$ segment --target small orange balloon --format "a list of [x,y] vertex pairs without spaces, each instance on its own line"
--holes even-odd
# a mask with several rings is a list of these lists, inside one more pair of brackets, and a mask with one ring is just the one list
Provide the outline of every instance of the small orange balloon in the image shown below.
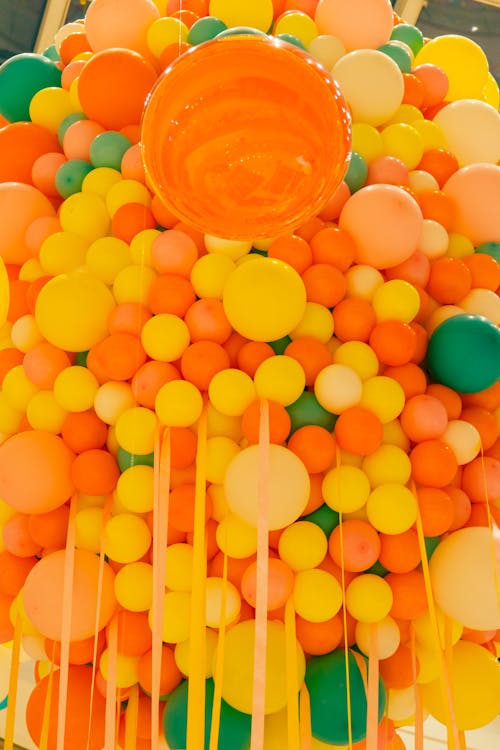
[[318,212],[336,190],[346,170],[350,144],[350,117],[338,86],[322,67],[301,50],[273,39],[251,35],[236,35],[210,41],[186,53],[171,65],[159,80],[145,110],[142,132],[143,156],[151,185],[169,209],[187,223],[204,232],[231,239],[248,239],[281,235],[299,227]]

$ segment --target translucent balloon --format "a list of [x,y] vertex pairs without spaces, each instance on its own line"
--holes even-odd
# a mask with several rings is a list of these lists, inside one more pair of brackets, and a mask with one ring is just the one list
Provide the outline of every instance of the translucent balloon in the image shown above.
[[497,546],[493,542],[490,530],[486,527],[468,527],[454,532],[441,542],[431,558],[430,566],[432,586],[437,603],[449,617],[469,628],[478,630],[499,628],[500,614],[497,597],[497,583],[500,572],[500,554]]
[[453,102],[440,110],[434,118],[434,122],[442,129],[448,150],[452,152],[458,159],[460,166],[464,166],[478,162],[497,164],[500,158],[500,115],[495,108],[484,102],[472,99],[465,99]]
[[332,34],[340,39],[348,51],[364,48],[377,48],[389,40],[393,26],[393,17],[391,3],[387,0],[320,0],[316,8],[315,19],[320,34]]
[[396,63],[389,57],[382,52],[370,49],[359,49],[340,58],[332,70],[332,74],[338,82],[340,88],[350,107],[355,123],[361,122],[376,126],[383,124],[392,117],[402,102],[404,91],[402,74]]
[[483,90],[487,82],[489,69],[487,57],[479,45],[471,39],[462,36],[450,34],[436,37],[425,44],[415,58],[415,67],[430,63],[442,69],[448,78],[449,87],[445,98],[449,101],[471,98],[481,99]]
[[[278,529],[287,526],[299,517],[307,504],[310,487],[309,475],[299,458],[288,449],[271,443],[269,447],[269,507],[268,511],[269,529]],[[255,527],[257,526],[258,510],[260,450],[258,446],[250,446],[239,453],[231,462],[227,470],[224,484],[227,499],[230,509],[247,523]],[[283,497],[288,498],[283,504]]]
[[[146,107],[142,131],[143,156],[151,185],[168,208],[186,223],[215,236],[237,239],[277,236],[298,226],[317,213],[341,182],[346,167],[350,138],[349,116],[337,86],[324,70],[303,51],[263,36],[235,35],[212,40],[180,57],[159,80]],[[224,1],[226,12],[239,15],[238,7]],[[234,91],[245,92],[235,98]],[[265,5],[273,12],[270,0]],[[191,117],[194,106],[198,116]]]
[[500,218],[495,197],[500,189],[500,167],[492,164],[473,164],[458,170],[453,174],[443,188],[443,192],[452,199],[455,209],[453,231],[469,238],[475,246],[488,242],[500,242]]

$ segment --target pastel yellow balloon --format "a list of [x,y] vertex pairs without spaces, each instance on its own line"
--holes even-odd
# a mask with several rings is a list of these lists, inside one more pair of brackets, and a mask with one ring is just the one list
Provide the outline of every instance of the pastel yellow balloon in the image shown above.
[[371,301],[377,289],[384,284],[384,278],[380,271],[370,266],[360,264],[352,267],[346,272],[345,276],[347,283],[347,296],[352,297],[358,297],[366,300]]
[[94,408],[98,417],[108,425],[114,425],[122,413],[135,406],[135,401],[130,384],[123,382],[107,382],[100,386],[95,396],[94,403]]
[[500,92],[498,84],[491,72],[489,71],[486,85],[483,89],[483,100],[497,110],[500,108]]
[[341,364],[349,367],[356,371],[361,380],[376,376],[379,370],[379,362],[373,350],[368,344],[358,341],[348,341],[341,344],[334,353],[333,360],[335,364]]
[[378,375],[363,382],[362,394],[359,405],[369,409],[375,413],[383,424],[390,422],[399,416],[405,405],[405,394],[401,385],[396,381],[386,376]]
[[149,549],[151,542],[151,533],[145,520],[137,515],[129,513],[122,513],[110,518],[106,524],[104,546],[106,555],[112,560],[119,563],[129,563],[138,561]]
[[413,526],[417,517],[418,508],[415,496],[406,486],[395,482],[378,485],[371,493],[366,504],[367,515],[370,522],[376,530],[382,533],[391,535],[403,533]]
[[93,373],[85,367],[81,366],[72,366],[66,368],[59,373],[56,378],[53,386],[55,399],[59,403],[61,407],[71,412],[82,412],[88,410],[93,406],[96,394],[99,388],[99,382]]
[[500,325],[500,298],[495,292],[488,289],[472,289],[459,303],[460,307],[467,313],[482,316],[488,319],[496,325]]
[[115,577],[115,595],[119,604],[126,609],[131,611],[140,612],[149,610],[152,604],[153,569],[151,565],[145,562],[133,562],[122,567],[117,573]]
[[451,619],[444,614],[440,607],[436,606],[435,611],[437,628],[437,635],[434,622],[430,615],[429,611],[412,620],[417,643],[420,643],[428,647],[435,647],[438,634],[439,642],[442,649],[446,648],[448,638],[451,645],[456,644],[461,638],[463,631],[463,626],[459,623]]
[[72,272],[51,278],[43,287],[37,298],[35,309],[35,319],[41,333],[49,342],[62,349],[71,352],[86,351],[108,334],[107,323],[109,315],[115,304],[113,297],[108,288],[102,281],[85,272]]
[[[222,681],[222,698],[235,709],[248,714],[252,712],[255,632],[255,620],[247,620],[232,627],[226,634],[224,663]],[[287,657],[287,640],[283,623],[276,621],[267,621],[267,632],[265,697],[264,712],[271,715],[285,707],[288,697],[286,669]],[[301,685],[305,675],[305,658],[300,644],[296,641],[296,657],[298,684]]]
[[410,725],[414,723],[414,717],[416,708],[415,703],[415,690],[413,686],[402,689],[388,689],[386,713],[389,719],[400,725]]
[[111,217],[113,217],[117,210],[122,206],[128,203],[139,203],[149,207],[151,203],[151,194],[146,186],[141,182],[131,179],[122,179],[111,186],[106,195],[106,206]]
[[174,380],[162,386],[158,392],[155,402],[155,410],[161,423],[167,426],[174,427],[190,427],[198,420],[201,415],[203,406],[203,400],[200,392],[190,381]]
[[390,444],[382,444],[378,449],[363,459],[362,467],[372,487],[374,488],[383,484],[392,483],[406,484],[410,478],[411,474],[411,463],[406,451],[396,445]]
[[472,461],[479,453],[481,449],[481,437],[476,427],[470,423],[464,420],[449,420],[445,432],[439,437],[443,442],[451,448],[459,465],[465,465]]
[[357,620],[364,623],[377,623],[387,617],[391,609],[393,600],[392,590],[389,584],[382,578],[376,575],[367,573],[369,574],[362,574],[353,579],[346,589],[346,606],[350,614]]
[[322,562],[326,555],[328,547],[327,537],[323,531],[317,524],[307,521],[297,521],[286,528],[280,536],[278,549],[281,559],[289,565],[294,571],[305,570],[316,567]]
[[324,622],[335,616],[339,611],[342,605],[342,589],[336,578],[325,570],[316,568],[296,572],[293,594],[293,599],[296,612],[303,618],[311,622]]
[[45,239],[40,248],[39,258],[41,266],[46,273],[54,276],[76,270],[84,265],[86,261],[86,254],[89,243],[86,239],[76,234],[68,232],[56,232]]
[[[162,640],[166,643],[176,644],[181,643],[189,638],[190,630],[191,596],[190,592],[178,591],[170,591],[165,593],[164,598],[164,607],[162,635]],[[150,627],[152,623],[152,609],[149,612]]]
[[290,334],[292,340],[302,337],[312,337],[326,344],[332,339],[334,325],[332,314],[328,308],[320,304],[312,302],[307,302],[304,314],[299,324]]
[[418,242],[417,249],[424,253],[429,259],[433,260],[443,256],[447,253],[449,242],[448,234],[445,228],[439,223],[431,219],[424,219],[422,227],[421,235]]
[[332,364],[322,369],[318,375],[314,384],[314,392],[319,403],[327,410],[335,414],[339,414],[351,407],[359,403],[362,393],[362,382],[360,377],[356,370],[343,364]]
[[115,491],[119,501],[128,511],[135,513],[147,513],[153,509],[154,501],[154,471],[152,467],[144,465],[134,465],[123,471],[118,480]]
[[116,421],[116,437],[119,444],[124,450],[134,454],[147,454],[153,452],[157,427],[157,419],[154,412],[144,407],[133,407],[125,410],[119,415]]
[[147,266],[137,265],[127,265],[117,273],[113,282],[113,296],[118,304],[130,302],[140,303],[146,305],[150,288],[157,276],[156,272],[151,268]]
[[436,37],[425,44],[415,57],[415,67],[427,63],[439,66],[447,75],[449,86],[445,100],[450,101],[465,99],[481,98],[483,90],[488,80],[489,67],[487,58],[481,47],[469,38],[458,35],[450,34]]
[[76,535],[75,544],[77,548],[82,549],[98,554],[100,551],[101,533],[103,517],[103,509],[100,507],[87,507],[78,511],[75,518],[75,527]]
[[172,362],[180,358],[190,342],[190,335],[189,330],[186,324],[182,319],[175,315],[166,313],[161,313],[154,316],[147,320],[142,329],[141,334],[141,342],[147,354],[153,359],[165,362]]
[[407,323],[411,322],[418,313],[420,306],[420,298],[418,293],[414,286],[410,283],[401,279],[394,279],[384,283],[384,284],[377,288],[373,296],[372,303],[378,321],[393,319],[397,319]]
[[307,47],[311,56],[323,65],[326,70],[330,71],[338,60],[345,54],[345,48],[342,42],[336,36],[324,34],[312,38]]
[[[139,657],[127,656],[119,652],[116,656],[116,687],[122,689],[130,687],[138,682],[139,678],[139,674],[138,670],[139,664]],[[102,676],[106,679],[108,678],[109,662],[109,652],[106,648],[101,655],[99,665]]]
[[26,418],[32,428],[38,430],[42,430],[56,434],[60,433],[68,413],[59,402],[56,398],[53,391],[38,391],[30,400],[26,408]]
[[367,123],[359,122],[352,125],[352,149],[362,157],[368,165],[383,154],[383,144],[381,135],[377,128]]
[[430,149],[439,148],[446,148],[446,141],[442,130],[434,120],[418,119],[411,123],[413,127],[420,135],[422,139],[424,150],[424,152]]
[[185,543],[177,543],[168,546],[166,554],[166,575],[165,584],[168,589],[176,591],[191,591],[192,587],[193,565],[193,549],[192,545]]
[[38,91],[32,96],[29,107],[30,118],[32,122],[42,126],[56,135],[63,119],[77,110],[73,105],[68,91],[62,88],[56,87],[48,87]]
[[2,392],[7,403],[14,409],[20,412],[24,412],[31,398],[36,394],[39,389],[26,375],[23,365],[19,365],[12,368],[4,375],[2,383]]
[[219,628],[224,624],[229,625],[235,621],[239,615],[241,607],[241,596],[236,586],[229,581],[225,581],[219,577],[207,577],[205,587],[206,609],[206,623],[208,627]]
[[473,253],[474,251],[474,246],[469,238],[459,234],[453,233],[448,234],[448,243],[447,256],[462,258]]
[[367,502],[370,492],[370,484],[366,474],[360,467],[341,464],[333,468],[325,475],[322,485],[322,491],[325,502],[329,507],[338,512],[349,513],[356,511],[363,507]]
[[252,379],[247,373],[235,368],[229,368],[216,373],[210,381],[208,392],[210,400],[213,406],[221,413],[231,417],[240,417],[246,409],[257,398],[257,393],[256,388]]
[[416,193],[435,190],[439,190],[439,184],[433,175],[422,170],[413,170],[409,172],[408,181],[409,187]]
[[63,202],[59,211],[59,218],[63,231],[72,232],[92,242],[99,238],[107,235],[110,227],[110,217],[104,201],[98,194],[89,192],[80,192],[72,195]]
[[442,129],[448,150],[452,152],[458,159],[460,166],[464,166],[478,162],[486,162],[496,164],[500,158],[500,114],[495,108],[486,102],[473,99],[466,99],[458,101],[454,101],[437,113],[434,121]]
[[297,38],[307,47],[318,35],[318,28],[316,24],[310,16],[303,12],[295,11],[281,16],[276,23],[273,29],[273,34],[276,35],[285,33],[293,35]]
[[396,63],[387,55],[377,50],[369,49],[360,49],[349,53],[340,58],[333,68],[332,75],[337,81],[350,107],[355,122],[361,122],[376,126],[381,125],[393,116],[403,99],[404,87],[402,74]]
[[[213,675],[213,665],[218,642],[218,634],[210,628],[205,628],[205,676],[207,679]],[[177,666],[184,675],[189,676],[190,672],[193,667],[191,665],[191,641],[190,638],[176,644],[174,653]],[[195,668],[199,668],[197,662]]]
[[207,439],[206,450],[206,478],[208,482],[217,484],[219,485],[223,483],[227,468],[232,460],[240,451],[240,446],[230,438],[223,436],[215,436]]
[[233,328],[248,339],[259,341],[274,341],[290,333],[300,322],[305,312],[306,300],[306,293],[304,285],[298,273],[289,265],[277,259],[258,257],[249,262],[239,265],[229,277],[224,288],[223,299],[224,310]]
[[88,248],[86,252],[85,262],[90,272],[96,277],[108,285],[112,284],[119,272],[130,264],[131,260],[129,247],[124,241],[114,237],[102,237],[91,244]]
[[423,155],[424,149],[423,139],[418,131],[408,123],[403,122],[399,122],[390,125],[383,129],[382,134],[382,140],[385,154],[399,159],[406,165],[408,169],[414,169],[419,163]]
[[229,256],[220,252],[215,253],[208,253],[199,258],[195,263],[191,271],[190,280],[196,295],[201,298],[209,298],[222,299],[223,295],[223,291],[227,280],[236,267],[234,260]]
[[188,37],[189,29],[183,22],[176,18],[166,17],[162,17],[153,21],[148,28],[147,35],[147,44],[150,51],[155,57],[159,57],[165,48],[171,44],[177,43],[178,44],[186,42]]
[[257,548],[257,528],[246,523],[238,516],[233,513],[227,513],[221,520],[216,530],[216,538],[217,544],[220,550],[230,557],[240,559],[248,557],[255,553]]
[[110,188],[122,179],[121,173],[117,170],[107,167],[99,167],[94,169],[84,177],[81,190],[85,193],[92,193],[102,198],[105,198]]
[[399,646],[401,637],[399,628],[395,620],[388,615],[376,623],[368,623],[360,621],[356,623],[355,634],[356,642],[361,651],[368,656],[370,655],[371,631],[374,627],[378,658],[383,660],[393,655],[397,650]]
[[44,336],[41,331],[38,319],[33,314],[26,314],[17,319],[12,325],[10,333],[11,344],[21,351],[26,353],[37,344],[43,341]]
[[[290,450],[282,446],[270,444],[267,454],[268,485],[267,490],[268,518],[268,528],[272,530],[283,528],[294,522],[302,513],[307,504],[310,491],[310,482],[308,473],[300,459]],[[241,450],[232,460],[227,469],[224,484],[227,501],[231,511],[253,527],[257,527],[259,512],[259,478],[261,474],[261,452],[258,444]]]
[[259,397],[272,400],[286,407],[296,401],[303,392],[305,387],[305,373],[298,361],[286,355],[276,355],[265,360],[260,364],[255,373],[254,378],[256,392]]

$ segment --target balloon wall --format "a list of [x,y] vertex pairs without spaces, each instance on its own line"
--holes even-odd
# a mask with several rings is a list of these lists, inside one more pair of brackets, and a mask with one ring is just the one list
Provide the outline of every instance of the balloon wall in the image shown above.
[[414,724],[416,748],[423,750],[422,722],[430,714],[448,727],[449,748],[463,750],[465,731],[486,725],[500,713],[500,550],[495,532],[500,522],[500,96],[483,51],[470,39],[450,34],[430,40],[396,16],[387,0],[93,0],[84,19],[62,27],[44,54],[18,54],[0,66],[0,528],[0,640],[12,651],[5,747],[12,750],[19,660],[32,659],[36,683],[27,705],[26,722],[33,741],[41,750],[300,750],[402,750],[401,727]]

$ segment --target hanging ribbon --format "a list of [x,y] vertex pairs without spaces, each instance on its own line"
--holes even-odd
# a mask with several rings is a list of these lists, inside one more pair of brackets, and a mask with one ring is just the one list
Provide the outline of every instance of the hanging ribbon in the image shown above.
[[[220,717],[222,694],[222,686],[225,648],[226,622],[223,616],[219,630],[214,674],[214,694],[212,710],[209,750],[218,750],[218,744],[220,725]],[[226,610],[227,595],[228,567],[227,555],[224,551],[223,556],[222,589],[221,600],[221,610],[224,614]],[[227,549],[226,542],[223,549]]]
[[56,643],[55,640],[52,645],[51,653],[49,657],[50,661],[50,669],[47,684],[47,690],[45,698],[39,746],[39,750],[47,750],[48,748],[52,700],[53,681],[55,668],[54,664]]
[[412,666],[412,674],[414,691],[415,709],[415,736],[414,740],[415,750],[424,750],[423,713],[423,705],[419,686],[417,682],[418,672],[418,668],[416,650],[416,643],[415,630],[412,623],[410,626],[410,642]]
[[104,750],[115,750],[116,730],[117,676],[118,629],[118,620],[114,616],[109,625],[108,632],[107,655],[108,655],[106,689],[105,716],[105,737]]
[[17,611],[14,629],[14,633],[10,671],[9,680],[9,689],[8,694],[9,698],[7,708],[6,724],[4,742],[4,746],[5,750],[13,750],[14,744],[14,738],[16,711],[18,682],[22,634],[22,622],[21,615]]
[[311,720],[310,697],[305,681],[300,691],[300,750],[312,750],[312,729]]
[[368,670],[367,703],[367,723],[366,750],[377,750],[378,746],[378,727],[379,721],[378,717],[379,699],[379,656],[377,632],[377,623],[370,623],[369,657]]
[[125,716],[125,733],[124,750],[136,750],[137,741],[138,725],[139,692],[139,688],[136,683],[130,690]]
[[286,658],[287,700],[287,728],[288,742],[287,746],[288,750],[300,750],[299,702],[298,701],[299,686],[298,681],[297,658],[297,646],[295,616],[293,598],[291,595],[286,603],[285,612]]

